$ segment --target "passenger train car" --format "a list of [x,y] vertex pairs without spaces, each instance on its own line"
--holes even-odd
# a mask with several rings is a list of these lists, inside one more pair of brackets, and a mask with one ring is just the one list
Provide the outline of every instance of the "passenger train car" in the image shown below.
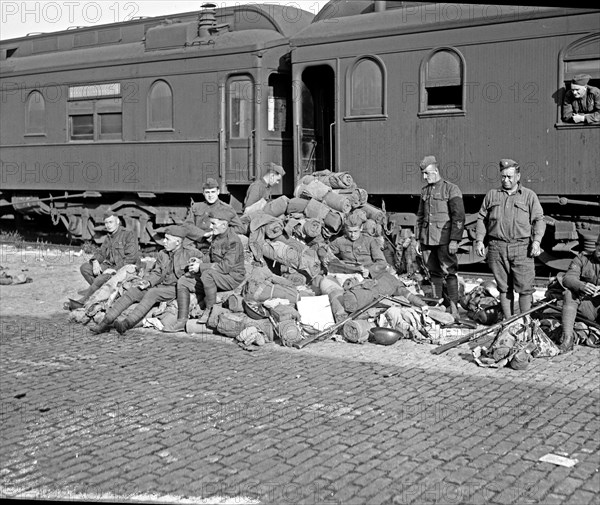
[[371,202],[388,210],[390,230],[413,226],[422,182],[417,163],[428,153],[438,158],[442,175],[462,188],[468,213],[467,230],[461,249],[463,263],[478,260],[471,252],[475,214],[486,191],[498,185],[498,159],[511,157],[522,164],[522,182],[539,194],[549,223],[543,245],[548,263],[591,244],[600,231],[600,125],[562,123],[560,106],[573,74],[590,73],[590,85],[600,86],[600,10],[589,9],[359,0],[331,0],[316,17],[291,5],[252,5],[215,9],[211,5],[199,12],[33,36],[2,42],[2,113],[0,121],[3,202],[23,212],[48,212],[77,238],[100,237],[102,210],[109,205],[120,210],[128,225],[138,230],[142,242],[150,242],[155,226],[180,221],[207,176],[217,177],[234,205],[243,199],[246,188],[268,160],[283,164],[287,174],[278,192],[290,195],[298,178],[317,170],[347,171],[369,193]]

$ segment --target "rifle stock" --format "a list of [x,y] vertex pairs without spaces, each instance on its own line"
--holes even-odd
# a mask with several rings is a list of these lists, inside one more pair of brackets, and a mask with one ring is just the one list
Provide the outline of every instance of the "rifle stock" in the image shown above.
[[495,324],[489,327],[478,330],[460,338],[432,349],[431,354],[437,355],[462,344],[479,338],[507,325],[512,323],[517,320],[557,301],[553,298],[520,314],[514,316],[504,321]]

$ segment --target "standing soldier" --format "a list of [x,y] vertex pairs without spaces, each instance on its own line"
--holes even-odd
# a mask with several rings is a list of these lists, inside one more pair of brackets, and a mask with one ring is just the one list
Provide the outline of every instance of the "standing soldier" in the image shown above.
[[521,313],[529,310],[532,304],[533,284],[535,275],[534,258],[541,253],[540,245],[545,229],[545,223],[543,219],[543,211],[536,193],[520,184],[520,168],[517,162],[510,159],[502,159],[499,163],[501,178],[501,189],[491,189],[486,195],[480,209],[476,229],[476,253],[484,257],[485,250],[483,241],[486,234],[489,240],[488,256],[487,261],[494,275],[500,294],[501,307],[506,319],[512,316],[514,295],[513,290],[519,293],[519,305]]
[[459,299],[459,294],[457,274],[458,268],[458,260],[457,253],[459,242],[462,238],[465,218],[465,213],[461,190],[456,185],[441,178],[439,172],[437,160],[434,156],[427,156],[419,163],[422,175],[427,184],[422,188],[417,217],[417,228],[418,252],[423,252],[428,270],[430,274],[434,297],[438,298],[442,297],[443,285],[445,281],[452,314],[458,318],[457,306]]

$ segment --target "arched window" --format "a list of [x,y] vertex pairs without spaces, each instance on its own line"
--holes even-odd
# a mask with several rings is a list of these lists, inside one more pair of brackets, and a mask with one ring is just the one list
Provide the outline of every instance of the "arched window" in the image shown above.
[[173,128],[173,100],[171,88],[164,80],[158,80],[153,83],[148,94],[148,129],[153,129],[164,130]]
[[431,115],[464,115],[465,95],[465,70],[464,59],[459,52],[451,48],[437,48],[427,56],[421,65],[420,114]]
[[378,58],[374,56],[366,56],[357,58],[349,69],[346,81],[346,119],[377,119],[384,118],[387,113],[386,106],[386,71],[383,62]]
[[576,123],[568,118],[567,111],[568,105],[572,79],[576,74],[586,74],[591,77],[588,83],[589,86],[600,87],[600,34],[594,33],[577,40],[561,51],[559,58],[559,74],[558,91],[560,108],[559,106],[557,126],[580,127],[596,127],[600,126],[600,122],[591,122],[587,121]]
[[27,98],[26,109],[26,134],[31,135],[44,135],[46,130],[45,119],[45,102],[42,94],[38,91],[32,91]]

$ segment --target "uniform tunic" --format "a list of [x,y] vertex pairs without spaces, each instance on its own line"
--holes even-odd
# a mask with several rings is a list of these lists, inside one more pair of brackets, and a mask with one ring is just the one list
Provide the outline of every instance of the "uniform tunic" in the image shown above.
[[541,242],[545,229],[545,223],[543,219],[543,210],[535,193],[519,184],[517,191],[511,194],[503,189],[492,189],[486,195],[480,209],[476,229],[476,241],[483,241],[487,231],[489,242],[487,261],[494,275],[500,293],[509,293],[513,290],[521,294],[532,294],[534,290],[532,286],[535,275],[534,260],[529,251],[531,241]]
[[370,271],[371,277],[376,278],[387,268],[387,263],[381,246],[375,238],[364,235],[361,235],[357,240],[353,241],[345,237],[340,237],[336,239],[329,244],[329,248],[331,252],[342,260],[362,265]]
[[584,123],[600,123],[600,89],[588,85],[586,95],[582,98],[575,98],[571,90],[567,91],[563,104],[563,110],[562,114],[564,122],[573,122],[573,114],[582,114],[585,116]]
[[244,208],[246,208],[253,204],[257,202],[263,197],[267,202],[271,200],[271,188],[267,184],[262,176],[261,178],[255,181],[248,187],[246,196],[244,202]]
[[[211,209],[222,208],[234,209],[228,204],[217,198],[217,201],[212,204],[204,201],[193,204],[189,211],[185,221],[193,224],[200,229],[203,234],[210,230],[210,219],[207,215]],[[239,217],[236,215],[231,221],[229,225],[237,233],[244,234],[246,230]]]

